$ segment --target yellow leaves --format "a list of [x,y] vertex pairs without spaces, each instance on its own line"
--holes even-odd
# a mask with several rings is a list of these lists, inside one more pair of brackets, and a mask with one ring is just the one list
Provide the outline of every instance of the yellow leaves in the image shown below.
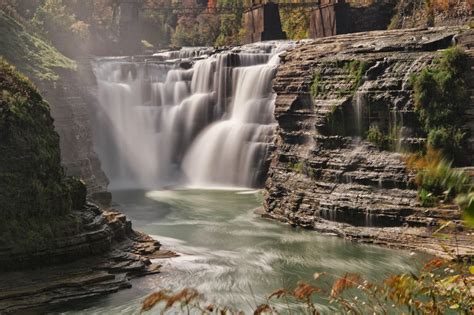
[[345,276],[337,280],[333,285],[331,292],[331,297],[336,297],[344,291],[359,284],[360,284],[361,280],[360,276],[356,274],[354,274],[346,273]]
[[472,266],[470,266],[469,269],[470,274],[474,275],[474,265]]
[[443,157],[440,151],[435,150],[429,147],[425,155],[417,154],[411,154],[405,157],[405,161],[409,169],[418,170],[428,168],[434,168],[438,165],[443,161]]

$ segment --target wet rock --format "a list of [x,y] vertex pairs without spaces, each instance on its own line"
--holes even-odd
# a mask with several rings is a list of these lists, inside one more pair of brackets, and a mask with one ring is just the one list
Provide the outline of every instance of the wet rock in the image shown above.
[[54,245],[32,253],[25,253],[16,248],[6,247],[0,249],[0,265],[3,270],[20,270],[18,271],[0,271],[0,314],[8,314],[26,310],[41,312],[42,307],[62,304],[85,298],[111,293],[131,286],[130,279],[136,277],[159,273],[161,265],[153,263],[149,259],[168,258],[178,256],[174,252],[167,250],[160,250],[161,244],[149,236],[133,230],[130,223],[124,215],[112,210],[104,211],[89,202],[85,210],[73,212],[86,223],[86,228],[82,234],[54,240]]
[[[414,115],[412,92],[409,82],[411,75],[429,66],[440,53],[439,49],[447,48],[455,35],[459,42],[471,42],[465,36],[470,32],[455,26],[430,29],[414,29],[399,31],[379,31],[329,37],[303,43],[285,54],[274,81],[274,89],[277,94],[275,113],[278,126],[273,148],[269,173],[265,186],[264,199],[265,216],[292,224],[356,239],[402,246],[406,238],[397,239],[395,232],[398,227],[409,226],[418,235],[409,237],[418,239],[425,229],[436,225],[442,220],[459,218],[460,213],[456,207],[434,208],[427,209],[420,206],[413,181],[414,175],[405,165],[404,155],[396,151],[419,148],[425,141],[421,134]],[[387,134],[394,128],[398,128],[396,148],[384,152],[365,140],[369,125],[377,125]],[[376,230],[383,231],[385,239],[375,238]],[[364,71],[358,77],[357,70],[364,67]],[[371,232],[366,236],[366,227]]]

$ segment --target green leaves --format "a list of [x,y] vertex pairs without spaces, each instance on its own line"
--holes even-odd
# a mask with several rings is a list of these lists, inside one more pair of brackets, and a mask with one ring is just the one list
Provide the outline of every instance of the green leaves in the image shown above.
[[436,61],[434,67],[430,69],[426,68],[413,78],[413,85],[415,106],[415,110],[422,125],[424,130],[428,136],[428,145],[443,152],[446,157],[457,162],[461,161],[463,153],[462,146],[465,134],[461,131],[465,117],[464,113],[469,102],[469,98],[464,77],[464,73],[467,68],[467,58],[465,53],[457,47],[453,47],[444,51],[440,59]]
[[456,199],[456,202],[460,208],[463,214],[463,217],[466,223],[471,226],[474,227],[474,192],[471,192],[467,194],[463,194],[459,195]]

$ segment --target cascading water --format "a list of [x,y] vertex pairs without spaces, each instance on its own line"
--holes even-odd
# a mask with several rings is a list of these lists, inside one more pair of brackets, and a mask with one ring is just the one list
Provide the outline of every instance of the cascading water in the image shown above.
[[289,45],[274,42],[243,46],[230,51],[209,55],[209,48],[193,49],[187,48],[177,52],[160,53],[142,61],[131,61],[127,59],[100,59],[93,65],[98,84],[98,111],[95,134],[96,149],[114,188],[152,188],[165,185],[186,185],[200,187],[253,187],[259,184],[261,169],[275,125],[273,114],[275,96],[270,86],[279,60],[278,53]]

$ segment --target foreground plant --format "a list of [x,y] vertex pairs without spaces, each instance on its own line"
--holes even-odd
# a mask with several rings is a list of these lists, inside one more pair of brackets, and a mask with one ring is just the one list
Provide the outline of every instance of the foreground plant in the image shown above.
[[[321,314],[321,306],[314,301],[319,300],[327,300],[332,312],[347,314],[443,314],[449,313],[458,314],[474,314],[474,265],[435,258],[428,262],[416,273],[408,273],[391,276],[381,283],[372,283],[363,279],[359,275],[348,273],[341,277],[337,277],[328,288],[326,281],[331,276],[323,273],[316,273],[311,282],[299,282],[295,288],[291,289],[280,288],[269,295],[266,302],[257,306],[253,310],[253,314]],[[156,306],[160,308],[161,314],[174,308],[186,313],[213,314],[244,314],[244,312],[236,310],[230,307],[219,307],[203,303],[203,297],[195,290],[186,288],[175,294],[165,291],[161,291],[151,294],[143,303],[142,312],[150,310]],[[281,307],[283,299],[285,307]]]
[[[425,155],[410,155],[406,160],[409,168],[417,172],[415,179],[415,183],[419,189],[419,198],[422,206],[434,206],[440,201],[448,203],[451,202],[459,196],[473,192],[473,182],[465,172],[452,168],[452,163],[444,158],[440,151],[429,148]],[[464,210],[462,206],[460,210]]]

